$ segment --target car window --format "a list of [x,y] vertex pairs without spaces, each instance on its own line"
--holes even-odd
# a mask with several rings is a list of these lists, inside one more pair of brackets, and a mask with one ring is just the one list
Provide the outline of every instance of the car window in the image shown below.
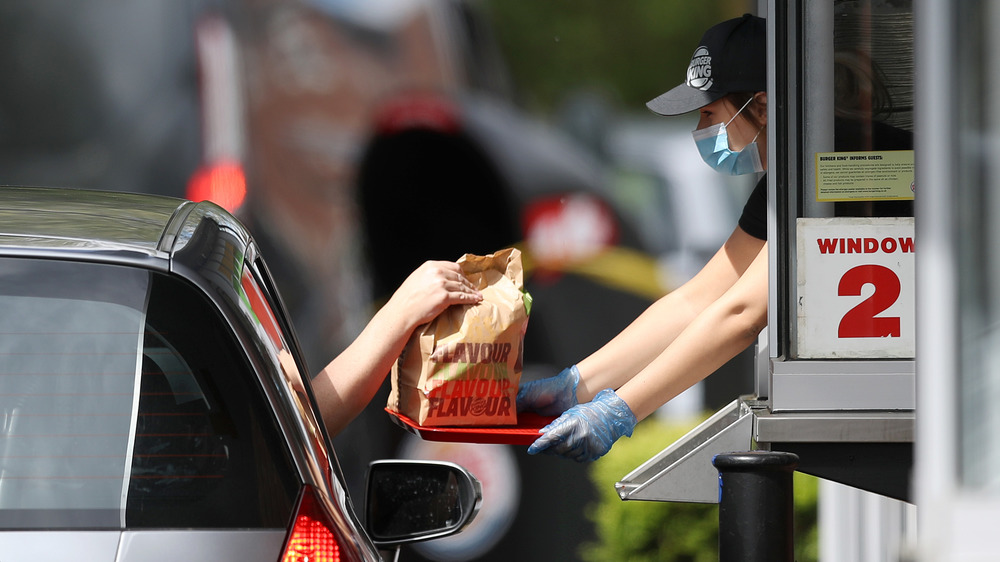
[[291,352],[288,338],[292,334],[284,316],[275,312],[281,310],[277,295],[263,262],[259,260],[245,264],[240,280],[240,300],[246,313],[261,336],[261,340],[278,361],[289,388],[294,391],[292,397],[308,436],[308,442],[302,442],[319,461],[328,484],[333,485],[333,473],[343,482],[339,464],[333,456],[332,448],[326,446],[328,439],[317,418],[313,415],[318,409],[309,393],[307,380]]
[[229,328],[204,296],[188,284],[166,275],[125,267],[41,260],[0,259],[0,378],[3,382],[0,403],[0,525],[5,528],[224,528],[285,527],[299,486],[286,448],[248,361]]
[[0,522],[4,527],[73,526],[86,523],[101,527],[120,525],[122,486],[128,452],[139,345],[144,321],[143,305],[149,282],[148,275],[138,271],[87,266],[75,267],[70,278],[63,263],[6,259],[0,272],[0,378],[3,382],[0,405],[3,424],[0,437]]

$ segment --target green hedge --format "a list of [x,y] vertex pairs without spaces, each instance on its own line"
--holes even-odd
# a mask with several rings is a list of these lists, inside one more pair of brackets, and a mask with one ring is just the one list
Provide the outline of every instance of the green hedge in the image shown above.
[[[579,553],[582,559],[589,562],[613,560],[672,562],[714,562],[718,560],[718,505],[643,501],[622,501],[614,488],[615,483],[638,466],[681,437],[700,422],[668,424],[650,417],[638,425],[632,437],[618,441],[610,453],[592,464],[590,474],[597,491],[597,502],[589,507],[587,517],[595,523],[596,541],[582,545]],[[798,562],[818,560],[817,533],[817,510],[818,486],[815,478],[797,472],[794,477],[796,558]]]

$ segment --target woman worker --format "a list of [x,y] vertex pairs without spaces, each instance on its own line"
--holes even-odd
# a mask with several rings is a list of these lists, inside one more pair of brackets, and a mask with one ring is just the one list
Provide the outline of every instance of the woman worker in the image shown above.
[[[556,376],[522,384],[517,398],[518,410],[560,416],[544,428],[527,452],[556,454],[579,461],[594,460],[607,453],[618,438],[631,435],[636,423],[695,383],[702,380],[755,341],[767,320],[768,264],[766,233],[766,182],[763,176],[753,191],[731,236],[698,274],[682,286],[656,301],[622,332],[597,351]],[[705,162],[724,175],[764,172],[767,160],[766,21],[750,14],[715,25],[705,33],[689,64],[686,81],[647,103],[648,108],[661,115],[678,115],[698,109],[701,117],[692,136]]]

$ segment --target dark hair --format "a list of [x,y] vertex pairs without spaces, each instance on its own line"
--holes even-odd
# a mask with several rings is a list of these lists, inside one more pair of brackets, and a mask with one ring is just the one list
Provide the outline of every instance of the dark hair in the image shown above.
[[736,108],[740,108],[746,105],[746,107],[740,115],[748,122],[759,129],[763,128],[766,122],[758,119],[754,110],[758,104],[755,97],[756,92],[733,92],[725,95],[724,98]]
[[834,76],[835,116],[849,119],[865,119],[873,117],[886,118],[894,112],[893,101],[887,85],[888,81],[884,73],[870,55],[859,50],[843,50],[835,52],[834,61]]

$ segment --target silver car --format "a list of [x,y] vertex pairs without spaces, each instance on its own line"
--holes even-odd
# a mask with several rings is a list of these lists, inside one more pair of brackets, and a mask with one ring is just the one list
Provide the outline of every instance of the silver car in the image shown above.
[[340,469],[320,418],[295,338],[256,245],[241,224],[218,206],[158,196],[76,190],[3,187],[0,196],[0,560],[190,561],[379,560],[401,544],[455,533],[473,518],[482,499],[479,484],[465,469],[450,463],[375,462],[369,471],[366,525],[355,515]]

